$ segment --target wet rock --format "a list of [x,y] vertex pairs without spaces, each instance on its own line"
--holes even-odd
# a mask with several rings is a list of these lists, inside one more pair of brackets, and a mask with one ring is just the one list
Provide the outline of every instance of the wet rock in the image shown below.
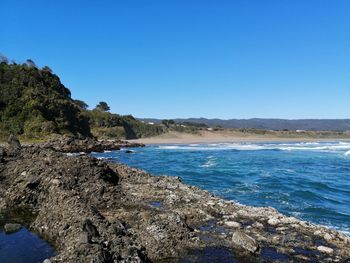
[[45,263],[53,263],[48,259],[46,259],[42,262]]
[[255,253],[259,250],[259,246],[258,244],[253,238],[246,234],[241,230],[236,230],[238,231],[235,231],[232,237],[232,241],[234,244],[236,246],[242,249],[247,250],[250,252]]
[[318,245],[317,250],[323,253],[332,254],[334,250],[331,248],[324,246],[319,246]]
[[9,224],[5,224],[4,229],[5,233],[8,234],[14,233],[19,231],[22,227],[20,224],[12,223],[7,223]]
[[125,153],[132,154],[130,153],[134,153],[134,151],[130,150],[126,150]]

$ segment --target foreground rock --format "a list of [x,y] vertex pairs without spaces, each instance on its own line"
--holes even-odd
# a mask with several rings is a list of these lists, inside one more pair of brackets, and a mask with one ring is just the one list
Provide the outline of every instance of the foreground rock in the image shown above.
[[54,149],[61,152],[70,153],[76,153],[83,152],[87,153],[96,152],[101,152],[109,150],[119,150],[120,148],[133,147],[144,147],[144,144],[127,142],[128,141],[116,140],[97,140],[89,138],[79,139],[74,137],[66,136],[61,136],[63,137],[58,137],[47,142],[41,143],[36,145],[42,148],[49,148]]
[[14,223],[7,223],[9,224],[5,224],[4,229],[5,233],[8,234],[14,233],[19,231],[22,227],[20,224]]
[[117,164],[109,164],[88,156],[69,156],[47,148],[27,147],[21,149],[16,156],[5,156],[0,166],[0,209],[6,209],[10,207],[24,207],[36,212],[36,216],[28,227],[50,242],[57,249],[58,255],[50,259],[51,262],[176,262],[180,259],[202,262],[196,256],[203,254],[214,262],[222,262],[220,255],[224,254],[237,262],[270,262],[275,260],[298,262],[347,262],[350,256],[350,239],[344,234],[283,215],[271,208],[261,208],[245,206],[222,200],[205,191],[182,183],[179,178],[166,176],[154,177],[140,170]]

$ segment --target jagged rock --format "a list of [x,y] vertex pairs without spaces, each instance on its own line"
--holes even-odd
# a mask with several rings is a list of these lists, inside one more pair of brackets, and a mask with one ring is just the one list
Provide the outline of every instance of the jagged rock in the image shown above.
[[259,246],[257,242],[251,237],[243,232],[242,230],[238,230],[236,231],[235,231],[232,237],[232,241],[234,244],[236,246],[242,249],[247,250],[250,252],[254,253],[258,251],[259,250]]
[[8,234],[17,232],[23,227],[19,224],[13,223],[7,223],[9,224],[5,224],[4,229],[5,233]]

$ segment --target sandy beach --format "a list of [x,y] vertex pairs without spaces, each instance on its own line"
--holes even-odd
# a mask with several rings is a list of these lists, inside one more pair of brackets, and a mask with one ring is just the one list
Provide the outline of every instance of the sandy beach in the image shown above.
[[258,134],[227,130],[221,131],[201,131],[197,134],[183,133],[172,131],[171,132],[154,137],[144,138],[128,141],[147,144],[178,144],[201,143],[209,143],[232,142],[283,142],[306,141],[306,142],[313,141],[350,141],[350,136],[338,136],[327,133],[314,132],[310,132],[299,134],[295,132],[289,132],[269,131],[265,134]]

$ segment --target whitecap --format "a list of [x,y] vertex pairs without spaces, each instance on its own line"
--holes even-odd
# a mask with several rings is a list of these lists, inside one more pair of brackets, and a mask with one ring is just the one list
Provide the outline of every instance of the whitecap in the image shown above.
[[346,152],[343,154],[346,156],[350,156],[350,150]]
[[205,163],[201,165],[200,166],[200,167],[207,168],[212,167],[217,165],[216,160],[217,159],[213,156],[208,156],[207,159],[206,163]]
[[168,146],[160,146],[157,148],[162,149],[180,149],[180,147],[178,146],[170,145]]

